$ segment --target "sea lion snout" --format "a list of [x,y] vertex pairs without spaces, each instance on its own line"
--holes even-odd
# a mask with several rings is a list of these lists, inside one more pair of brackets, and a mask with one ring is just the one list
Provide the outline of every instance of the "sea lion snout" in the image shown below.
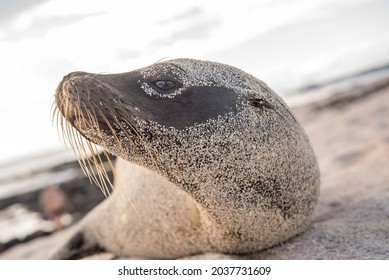
[[[92,74],[85,72],[72,72],[65,76],[57,88],[55,96],[55,101],[62,116],[76,129],[85,137],[96,143],[102,141],[102,131],[107,135],[113,135],[118,133],[121,128],[118,126],[111,125],[121,119],[120,111],[123,111],[120,98],[115,94],[115,90],[111,87],[100,80],[98,75]],[[85,134],[91,130],[99,132],[89,136]]]
[[88,75],[92,75],[91,74],[83,71],[76,71],[72,72],[64,76],[62,82],[69,80],[74,79],[78,77],[84,77]]

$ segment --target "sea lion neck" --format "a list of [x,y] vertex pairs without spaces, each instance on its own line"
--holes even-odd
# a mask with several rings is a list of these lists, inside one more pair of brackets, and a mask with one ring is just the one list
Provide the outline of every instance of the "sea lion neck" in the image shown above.
[[[185,191],[202,209],[206,213],[216,220],[227,217],[232,221],[242,219],[237,213],[245,213],[250,209],[262,207],[264,211],[271,208],[278,207],[280,217],[287,218],[298,213],[301,205],[289,196],[290,188],[298,176],[300,181],[306,178],[308,182],[317,176],[315,169],[293,176],[288,176],[292,170],[301,168],[307,163],[299,161],[299,157],[306,157],[301,149],[296,148],[298,143],[303,144],[306,149],[310,149],[308,143],[297,124],[288,123],[275,112],[267,108],[261,109],[247,107],[238,113],[218,118],[207,123],[195,126],[183,131],[159,128],[152,131],[155,136],[151,141],[151,146],[158,157],[157,165],[144,163],[146,167],[154,170]],[[315,158],[311,155],[307,160],[315,165]],[[280,158],[281,153],[286,156]]]

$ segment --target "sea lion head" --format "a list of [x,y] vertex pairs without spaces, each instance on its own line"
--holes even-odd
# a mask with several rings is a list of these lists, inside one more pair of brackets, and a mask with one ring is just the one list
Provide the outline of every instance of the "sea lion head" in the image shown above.
[[[315,157],[304,132],[283,101],[266,84],[252,76],[234,67],[218,63],[188,59],[177,59],[157,63],[147,67],[121,74],[93,74],[82,72],[73,72],[63,78],[56,91],[55,100],[61,116],[76,129],[77,133],[70,133],[70,142],[77,142],[80,134],[91,142],[95,143],[114,155],[156,171],[188,192],[197,199],[204,200],[204,196],[224,196],[224,202],[234,200],[233,193],[237,191],[257,192],[262,191],[273,192],[272,197],[280,196],[281,190],[299,184],[302,189],[318,184],[318,171]],[[230,189],[225,193],[205,191],[210,187]],[[283,206],[286,210],[294,207],[293,201],[284,201]],[[313,188],[312,196],[317,196],[317,188]],[[263,203],[275,203],[270,199]],[[241,207],[238,202],[233,206]],[[253,203],[259,202],[253,198]]]

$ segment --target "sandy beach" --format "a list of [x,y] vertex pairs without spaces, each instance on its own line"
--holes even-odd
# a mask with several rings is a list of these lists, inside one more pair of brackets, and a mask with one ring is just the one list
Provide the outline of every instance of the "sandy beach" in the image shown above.
[[[284,243],[269,249],[250,255],[239,256],[235,255],[224,256],[212,253],[188,257],[187,259],[389,259],[389,102],[389,78],[382,78],[374,82],[339,92],[322,100],[292,108],[308,135],[316,153],[321,171],[321,193],[318,206],[315,212],[312,224],[307,231]],[[66,235],[66,230],[45,237],[37,238],[32,241],[17,245],[0,253],[0,259],[42,259],[51,247]],[[107,259],[116,258],[112,254],[107,253],[90,257]]]

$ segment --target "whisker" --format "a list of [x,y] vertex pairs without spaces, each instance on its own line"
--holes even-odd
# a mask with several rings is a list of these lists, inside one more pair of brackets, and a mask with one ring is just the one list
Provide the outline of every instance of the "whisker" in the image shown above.
[[115,130],[111,125],[109,121],[99,107],[92,101],[92,102],[96,107],[100,114],[99,114],[103,119],[106,125],[107,125],[115,139],[118,145],[122,146],[122,144],[117,135],[116,136],[116,132]]
[[[121,183],[120,179],[108,152],[104,149],[101,150],[99,146],[85,137],[96,139],[104,139],[106,133],[113,137],[114,143],[121,149],[132,149],[139,152],[137,147],[133,139],[134,136],[146,145],[142,145],[151,159],[152,155],[146,140],[131,121],[124,122],[120,122],[117,115],[109,108],[102,107],[95,103],[91,97],[93,92],[89,89],[87,84],[76,87],[72,81],[65,83],[62,90],[67,94],[59,94],[52,106],[51,113],[51,119],[53,124],[55,123],[58,129],[58,134],[65,147],[71,147],[84,174],[88,178],[90,182],[98,186],[105,196],[110,196]],[[138,217],[139,213],[124,188],[120,188],[123,194],[117,197],[125,203],[129,203]],[[121,137],[128,137],[128,144]],[[107,131],[102,131],[102,124],[106,127]],[[125,128],[126,124],[131,129],[132,133]],[[110,176],[108,170],[112,170],[112,176]],[[117,133],[119,129],[122,133]]]

